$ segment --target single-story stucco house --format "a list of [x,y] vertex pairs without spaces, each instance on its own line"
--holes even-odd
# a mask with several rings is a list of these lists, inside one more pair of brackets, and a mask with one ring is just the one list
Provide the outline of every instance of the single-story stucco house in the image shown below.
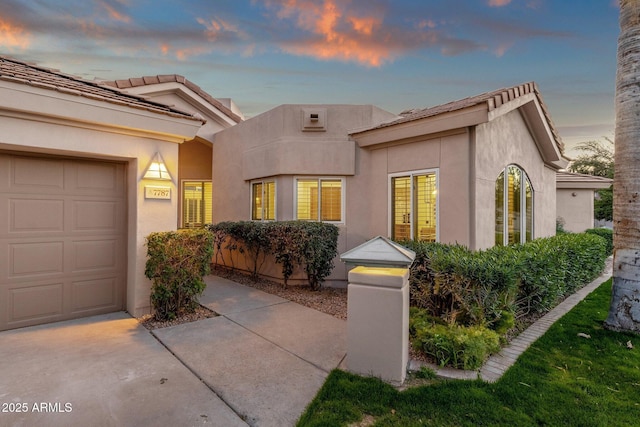
[[[213,181],[226,190],[213,192],[213,220],[319,220],[334,223],[340,228],[339,252],[344,252],[379,234],[396,239],[416,239],[463,244],[472,249],[483,249],[499,244],[518,243],[556,234],[556,174],[570,162],[563,154],[563,146],[535,83],[526,83],[426,109],[408,111],[398,116],[369,105],[283,105],[216,134],[213,146]],[[338,262],[330,280],[345,281],[345,267]]]
[[[122,310],[138,316],[149,312],[150,281],[143,275],[146,258],[145,237],[152,232],[194,227],[210,222],[245,220],[263,221],[296,219],[333,222],[340,228],[339,253],[346,251],[377,235],[464,244],[475,250],[555,234],[557,175],[569,162],[535,83],[529,83],[426,109],[394,114],[370,105],[282,105],[246,121],[232,100],[216,99],[180,75],[163,75],[105,82],[89,81],[0,56],[0,330]],[[328,283],[340,284],[346,280],[346,267],[339,261]],[[273,265],[262,272],[268,276],[278,276]]]

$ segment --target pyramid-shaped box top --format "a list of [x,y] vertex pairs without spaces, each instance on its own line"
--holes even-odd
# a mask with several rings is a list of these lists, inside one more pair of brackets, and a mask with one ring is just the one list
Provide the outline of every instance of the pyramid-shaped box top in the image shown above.
[[415,252],[396,243],[382,236],[378,236],[344,253],[340,257],[341,261],[350,264],[365,266],[384,267],[409,267],[412,263],[415,257]]

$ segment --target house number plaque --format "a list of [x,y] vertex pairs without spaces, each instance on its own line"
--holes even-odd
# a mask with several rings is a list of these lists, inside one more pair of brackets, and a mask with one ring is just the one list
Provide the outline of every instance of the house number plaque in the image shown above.
[[145,186],[145,199],[162,199],[171,200],[171,187],[149,186]]

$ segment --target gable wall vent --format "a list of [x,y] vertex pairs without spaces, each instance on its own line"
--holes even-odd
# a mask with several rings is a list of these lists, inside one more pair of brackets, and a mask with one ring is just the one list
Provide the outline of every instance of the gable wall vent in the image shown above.
[[302,131],[326,131],[326,109],[322,108],[303,108],[302,111],[302,125],[301,127]]

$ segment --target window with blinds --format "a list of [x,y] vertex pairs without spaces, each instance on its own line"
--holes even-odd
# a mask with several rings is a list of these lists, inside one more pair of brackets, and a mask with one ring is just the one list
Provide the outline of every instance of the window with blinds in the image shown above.
[[391,176],[391,234],[393,239],[400,240],[409,240],[413,239],[433,242],[437,241],[437,176],[435,171],[431,172],[416,172],[405,175]]
[[206,224],[212,222],[212,216],[211,212],[212,206],[212,183],[209,181],[184,181],[182,191],[182,228],[198,228],[202,227]]
[[313,179],[305,178],[296,180],[296,219],[329,222],[343,222],[343,179],[329,178],[325,178]]
[[252,220],[276,220],[276,215],[275,210],[276,190],[275,181],[259,181],[252,183],[251,217]]

